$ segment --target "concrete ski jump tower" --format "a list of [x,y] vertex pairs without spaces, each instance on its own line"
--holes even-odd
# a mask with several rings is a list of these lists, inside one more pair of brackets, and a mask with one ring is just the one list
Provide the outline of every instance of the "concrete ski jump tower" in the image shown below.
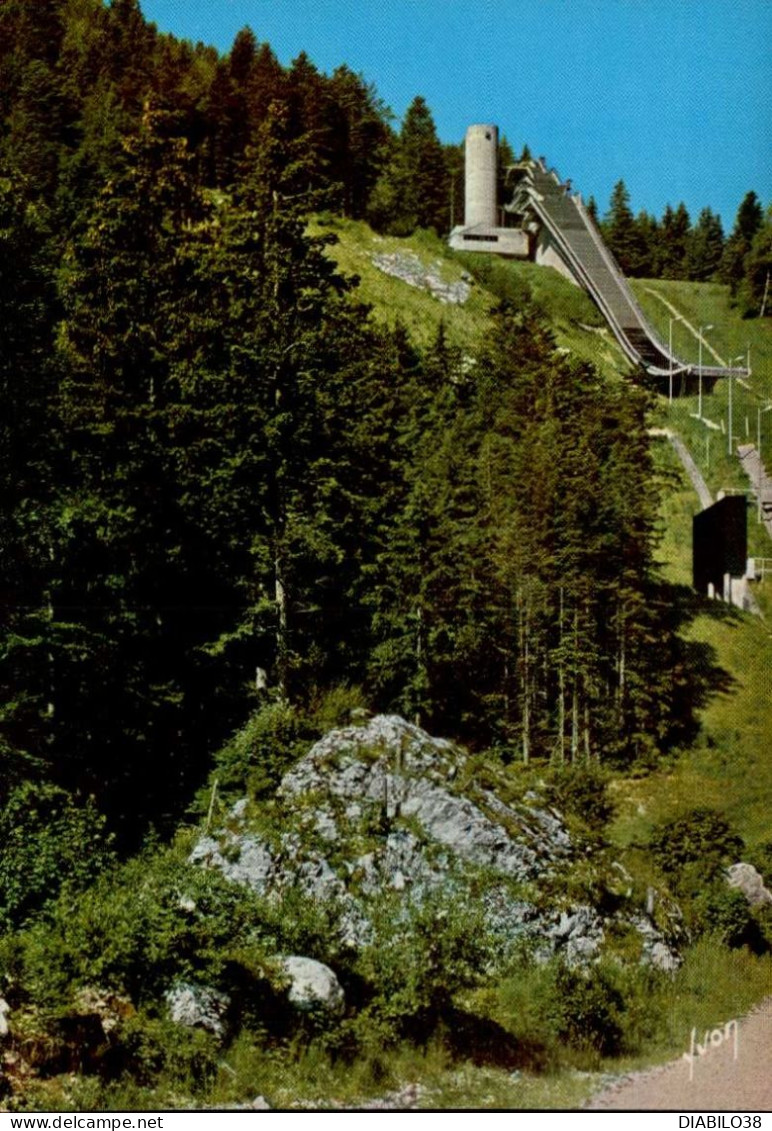
[[476,124],[468,127],[465,138],[465,214],[463,226],[454,228],[450,236],[450,246],[457,250],[493,252],[497,254],[528,257],[529,243],[526,232],[515,228],[505,228],[501,222],[498,200],[498,127],[491,124]]
[[[475,124],[468,127],[465,140],[465,222],[451,231],[448,243],[455,250],[491,253],[525,259],[556,269],[572,282],[584,288],[598,306],[629,363],[671,383],[675,374],[691,381],[696,369],[693,363],[680,360],[651,328],[620,268],[579,195],[572,190],[570,181],[562,181],[555,169],[547,167],[544,157],[523,159],[506,170],[507,201],[499,202],[498,129],[493,124]],[[700,377],[711,382],[726,376],[748,376],[748,369],[699,366]]]
[[465,215],[464,226],[468,229],[480,225],[487,228],[496,228],[497,222],[498,127],[494,125],[472,125],[467,129],[465,141]]

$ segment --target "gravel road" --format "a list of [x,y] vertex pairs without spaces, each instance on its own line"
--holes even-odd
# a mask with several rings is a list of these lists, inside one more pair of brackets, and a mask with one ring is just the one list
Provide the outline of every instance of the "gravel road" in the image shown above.
[[[737,1021],[737,1059],[734,1058],[734,1031],[723,1022],[704,1053],[695,1052],[690,1080],[690,1063],[683,1057],[661,1067],[624,1077],[591,1099],[585,1106],[590,1109],[698,1111],[715,1112],[772,1111],[772,996],[746,1017]],[[705,1030],[696,1034],[696,1043],[705,1046]]]

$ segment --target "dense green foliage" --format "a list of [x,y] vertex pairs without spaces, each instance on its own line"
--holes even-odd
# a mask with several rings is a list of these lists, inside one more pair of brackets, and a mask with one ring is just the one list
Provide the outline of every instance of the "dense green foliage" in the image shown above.
[[[484,975],[491,942],[471,908],[444,901],[406,908],[383,902],[380,945],[355,954],[331,950],[331,927],[314,904],[288,893],[281,907],[184,860],[185,841],[171,849],[148,849],[77,896],[70,890],[50,908],[48,918],[0,941],[3,997],[11,1004],[16,1046],[37,1072],[11,1100],[22,1109],[175,1107],[251,1100],[258,1091],[279,1107],[307,1098],[324,1104],[334,1097],[380,1095],[406,1078],[439,1087],[430,1057],[441,1050],[442,1071],[455,1076],[476,1064],[487,1071],[478,1087],[517,1078],[519,1088],[508,1097],[509,1106],[524,1106],[525,1091],[546,1068],[554,1087],[562,1072],[611,1069],[606,1057],[680,1051],[692,1025],[709,1025],[749,1003],[769,982],[769,962],[742,950],[728,951],[709,930],[676,973],[606,958],[584,969],[557,958],[537,963],[525,948],[493,979]],[[293,1012],[286,1002],[286,981],[275,958],[277,952],[315,955],[331,964],[346,989],[346,1011],[341,1018]],[[230,998],[222,1036],[173,1024],[165,1014],[164,995],[176,981],[216,987]],[[728,903],[710,929],[731,924]],[[543,1094],[541,1106],[560,1104],[560,1091]],[[475,1081],[466,1083],[466,1103],[474,1095]],[[424,1104],[447,1102],[430,1094]]]
[[448,183],[451,175],[428,107],[423,98],[417,97],[407,110],[399,136],[395,141],[390,158],[374,189],[368,208],[368,217],[375,228],[397,235],[407,235],[417,227],[432,228],[439,233],[448,228]]
[[[646,398],[558,351],[522,286],[499,310],[485,349],[464,358],[439,335],[432,348],[419,353],[401,328],[378,329],[325,252],[332,236],[307,233],[307,216],[323,204],[358,215],[394,189],[404,224],[442,228],[450,182],[429,109],[416,98],[396,137],[373,91],[344,68],[325,78],[301,55],[286,73],[249,31],[240,32],[227,59],[158,34],[131,0],[104,7],[95,0],[61,0],[46,7],[47,35],[40,36],[18,4],[4,8],[3,132],[0,144],[0,306],[9,332],[0,349],[2,533],[2,708],[0,740],[7,789],[31,780],[92,797],[127,843],[152,822],[169,828],[202,781],[211,755],[256,704],[289,703],[309,715],[330,687],[347,684],[372,707],[397,709],[480,746],[496,743],[508,759],[646,761],[689,734],[700,695],[653,567],[656,505],[645,428]],[[285,763],[259,738],[249,772],[268,789]]]

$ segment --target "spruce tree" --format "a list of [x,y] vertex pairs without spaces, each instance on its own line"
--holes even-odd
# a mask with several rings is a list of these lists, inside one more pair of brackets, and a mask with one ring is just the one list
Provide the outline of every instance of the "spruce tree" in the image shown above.
[[719,270],[724,252],[724,238],[720,217],[716,216],[709,207],[701,211],[696,224],[691,231],[688,240],[685,261],[685,267],[688,278],[697,281],[706,281],[713,278]]
[[721,279],[728,284],[732,295],[736,293],[745,272],[745,258],[750,251],[752,242],[762,223],[763,215],[761,205],[755,192],[749,191],[740,204],[733,229],[726,243],[720,269]]
[[67,434],[68,457],[62,464],[61,503],[63,513],[60,570],[51,600],[56,621],[70,623],[78,645],[61,669],[56,707],[57,740],[63,778],[104,796],[115,817],[149,817],[163,797],[185,788],[196,768],[180,737],[181,722],[198,690],[188,647],[190,628],[179,636],[180,623],[192,623],[185,603],[195,556],[187,557],[167,448],[168,423],[176,408],[169,362],[185,330],[191,276],[197,257],[186,250],[203,218],[205,209],[191,176],[192,165],[183,142],[163,137],[165,120],[148,111],[138,136],[127,141],[123,164],[96,202],[83,234],[75,233],[62,282],[63,320],[59,342],[59,363],[64,371],[58,406],[60,426]]
[[678,279],[686,277],[686,256],[691,228],[691,221],[685,205],[681,202],[674,211],[669,204],[666,207],[661,226],[661,276],[667,279]]
[[610,249],[617,260],[624,274],[629,275],[638,274],[643,252],[641,236],[634,216],[630,207],[630,194],[621,179],[615,186],[611,196],[609,210],[603,222],[603,234]]
[[439,233],[447,231],[451,174],[446,165],[443,149],[437,137],[434,121],[424,99],[419,96],[413,100],[406,113],[398,139],[393,143],[390,158],[373,191],[368,211],[369,218],[376,227],[396,235],[407,235],[417,227],[431,228]]
[[50,771],[56,652],[61,643],[51,617],[50,591],[58,548],[55,486],[60,439],[50,410],[55,396],[56,371],[52,363],[54,331],[59,312],[55,294],[53,241],[45,210],[26,201],[20,190],[0,181],[0,318],[4,327],[0,348],[0,760],[2,771],[0,802],[19,779]]
[[743,261],[744,270],[743,277],[737,289],[737,298],[742,314],[747,317],[766,316],[772,315],[772,304],[770,280],[772,273],[772,207],[770,207],[764,220],[752,239],[750,248]]

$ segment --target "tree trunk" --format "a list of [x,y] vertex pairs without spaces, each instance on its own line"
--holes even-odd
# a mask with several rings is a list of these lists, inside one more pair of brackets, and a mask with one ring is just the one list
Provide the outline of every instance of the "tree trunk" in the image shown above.
[[563,646],[564,635],[563,630],[564,600],[564,591],[561,585],[559,592],[559,634],[558,685],[559,689],[558,696],[558,758],[561,765],[565,763],[565,676]]

